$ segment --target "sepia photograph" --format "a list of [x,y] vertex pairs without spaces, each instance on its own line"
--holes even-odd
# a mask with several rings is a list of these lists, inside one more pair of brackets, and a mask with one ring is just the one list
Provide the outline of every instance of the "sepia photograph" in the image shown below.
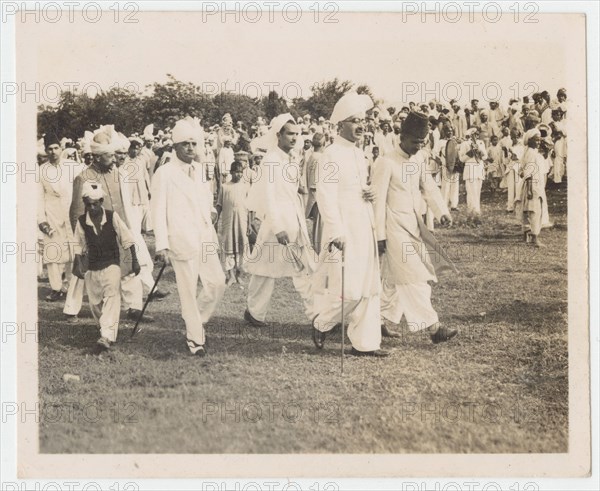
[[[14,80],[3,81],[3,96],[16,107],[14,159],[3,159],[3,185],[15,188],[17,208],[1,210],[15,219],[16,241],[3,243],[3,256],[16,262],[15,296],[17,317],[3,325],[3,337],[16,345],[16,402],[2,410],[17,424],[15,457],[20,478],[57,477],[142,478],[202,478],[219,476],[380,477],[426,476],[585,477],[591,472],[590,348],[588,231],[588,17],[584,12],[540,10],[540,3],[416,2],[312,2],[117,2],[112,5],[93,2],[5,3],[1,16],[15,28]],[[343,489],[333,478],[322,489]]]

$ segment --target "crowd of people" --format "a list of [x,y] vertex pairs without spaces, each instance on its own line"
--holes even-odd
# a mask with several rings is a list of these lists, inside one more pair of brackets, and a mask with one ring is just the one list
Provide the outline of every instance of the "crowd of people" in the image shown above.
[[452,212],[458,209],[461,178],[465,183],[468,224],[476,228],[482,223],[480,199],[483,181],[488,181],[491,193],[506,192],[506,212],[514,212],[522,225],[523,240],[533,247],[545,247],[539,237],[542,229],[551,225],[545,191],[547,179],[562,183],[567,171],[566,127],[567,95],[561,88],[553,101],[547,90],[522,100],[511,100],[505,109],[493,100],[483,109],[475,99],[464,109],[456,101],[410,104],[400,109],[376,106],[368,95],[348,92],[338,100],[329,118],[280,114],[267,123],[261,118],[250,126],[225,114],[219,124],[205,127],[199,117],[185,116],[171,127],[156,131],[152,124],[127,138],[110,124],[85,133],[76,142],[50,131],[38,142],[40,255],[52,290],[44,300],[64,303],[63,312],[68,322],[77,322],[85,291],[100,331],[99,348],[109,350],[117,338],[122,306],[130,320],[151,321],[142,315],[143,303],[169,294],[155,285],[154,261],[145,242],[153,235],[157,265],[170,265],[174,271],[189,352],[200,357],[206,355],[205,325],[218,308],[228,284],[242,285],[243,274],[249,274],[245,320],[250,326],[265,326],[276,279],[290,277],[311,323],[314,346],[322,350],[328,334],[340,324],[343,311],[354,356],[386,357],[389,352],[381,348],[382,338],[400,336],[389,326],[405,319],[411,332],[427,331],[433,343],[450,341],[458,332],[442,326],[431,302],[431,282],[436,282],[441,269],[455,269],[432,234],[435,226],[453,226]]

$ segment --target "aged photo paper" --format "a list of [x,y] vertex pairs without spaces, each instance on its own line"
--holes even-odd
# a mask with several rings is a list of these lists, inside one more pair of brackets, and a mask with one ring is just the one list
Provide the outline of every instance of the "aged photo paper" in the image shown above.
[[[592,470],[588,232],[588,102],[587,45],[590,32],[583,12],[548,11],[534,2],[513,6],[482,2],[472,10],[459,2],[425,6],[416,2],[331,2],[299,3],[131,2],[111,6],[85,2],[42,4],[3,6],[3,21],[14,24],[16,78],[2,89],[15,105],[16,162],[3,162],[3,185],[15,187],[16,210],[16,242],[2,254],[16,261],[16,318],[2,332],[16,347],[16,373],[4,377],[16,377],[16,402],[7,409],[16,427],[16,457],[18,479],[122,479],[132,481],[155,478],[329,478],[328,489],[339,489],[342,478],[487,477],[510,479],[535,479],[588,476]],[[416,207],[422,240],[430,235],[454,269],[422,281],[419,291],[397,285],[394,315],[381,304],[381,323],[397,337],[380,336],[376,321],[377,346],[360,349],[360,304],[346,304],[344,356],[339,329],[327,331],[322,349],[316,347],[314,322],[326,314],[305,315],[306,299],[297,275],[311,281],[294,251],[289,273],[257,273],[249,257],[227,252],[223,221],[236,192],[237,161],[242,184],[262,151],[260,136],[272,134],[280,149],[287,127],[301,169],[296,200],[310,199],[311,183],[302,188],[317,133],[324,137],[324,153],[332,157],[341,140],[365,157],[362,191],[373,189],[375,214],[386,198],[388,215],[398,210],[390,198],[400,163],[413,120],[424,124],[425,170]],[[203,134],[197,148],[211,155],[212,218],[221,248],[213,277],[204,258],[192,273],[174,253],[193,218],[184,188],[166,193],[163,205],[182,209],[164,220],[171,244],[164,248],[158,210],[168,169],[181,160],[182,125],[192,121]],[[139,236],[146,244],[149,259],[137,258],[150,277],[140,304],[125,283],[136,281],[134,259],[122,253],[129,275],[119,279],[119,258],[109,266],[92,263],[83,280],[76,280],[73,258],[80,244],[115,239],[126,252]],[[147,179],[139,202],[120,187],[116,163],[100,195],[75,179],[118,150],[116,139],[121,138],[123,158],[136,162],[135,146],[148,149]],[[314,188],[327,235],[331,192],[347,220],[330,249],[345,237],[345,285],[353,285],[368,257],[352,255],[354,226],[361,220],[350,195],[318,182]],[[242,215],[244,242],[274,215],[287,224],[285,195],[265,188],[247,208],[257,214]],[[453,139],[465,169],[456,182],[457,204],[447,194],[440,214],[423,186],[441,200],[446,189],[448,147],[435,146],[443,138]],[[394,253],[394,236],[387,221],[381,236],[374,222],[373,271],[385,273],[387,260],[409,265],[412,259]],[[206,307],[215,278],[225,276],[210,319],[191,326],[196,294],[183,298],[184,281],[196,281],[199,267],[198,305]],[[95,196],[101,196],[109,226],[106,236],[86,213]],[[525,162],[529,150],[549,165],[527,189]],[[127,243],[134,219],[115,205],[114,189],[145,216]],[[361,111],[335,105],[350,90],[371,101]],[[314,217],[307,214],[305,223],[293,222],[315,243]],[[391,174],[388,194],[381,195],[381,172],[387,164]],[[61,177],[53,173],[52,144],[60,151]],[[108,315],[117,315],[118,333],[100,327]],[[345,125],[360,125],[359,140],[345,139]],[[440,322],[418,321],[420,309],[430,309]],[[252,311],[252,302],[267,302],[264,319]],[[171,262],[161,270],[160,249],[169,250]],[[390,286],[376,278],[383,300]],[[92,288],[98,297],[96,311],[90,310]],[[274,234],[275,248],[291,245]],[[115,270],[117,280],[96,279]],[[191,339],[196,328],[206,337]],[[526,143],[539,138],[539,149]]]

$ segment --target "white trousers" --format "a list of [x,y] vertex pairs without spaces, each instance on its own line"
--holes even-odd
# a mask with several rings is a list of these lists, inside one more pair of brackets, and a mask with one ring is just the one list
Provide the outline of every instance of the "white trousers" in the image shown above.
[[121,270],[118,265],[111,265],[106,268],[96,271],[87,271],[85,275],[85,285],[89,300],[91,310],[94,318],[98,323],[102,336],[113,342],[117,339],[121,299],[120,294]]
[[[68,285],[71,277],[72,265],[71,263],[46,263],[48,277],[51,288],[54,291],[67,291]],[[65,273],[65,281],[62,277],[63,273]]]
[[[380,349],[381,343],[381,329],[380,298],[378,294],[370,297],[363,297],[358,300],[344,299],[344,317],[348,322],[347,333],[352,345],[356,350],[366,352]],[[342,302],[339,294],[326,291],[324,295],[319,295],[315,302],[319,306],[318,314],[313,323],[315,328],[322,332],[328,331],[341,321]]]
[[450,204],[450,208],[457,208],[459,201],[459,173],[450,173],[444,166],[442,169],[442,177],[441,190],[442,196],[446,205]]
[[[129,308],[139,310],[143,309],[143,287],[140,275],[133,277],[125,277],[120,280],[121,286],[121,295],[124,308],[129,309]],[[72,275],[68,287],[65,304],[62,312],[67,315],[78,315],[82,307],[84,291],[84,280]]]
[[[205,334],[203,324],[209,320],[218,304],[222,298],[226,287],[224,274],[217,254],[205,254],[199,253],[197,257],[185,261],[170,259],[176,276],[176,281],[181,307],[181,311],[186,327],[187,338],[201,345],[205,345]],[[202,290],[198,295],[198,278],[202,283]]]
[[[251,275],[248,286],[247,306],[250,313],[255,319],[264,322],[268,312],[273,291],[276,279],[274,278],[256,275]],[[292,276],[293,284],[296,290],[301,296],[307,318],[312,320],[313,316],[312,276],[303,274]]]
[[429,284],[425,282],[413,284],[391,284],[382,279],[381,306],[381,316],[395,324],[399,324],[404,314],[410,331],[414,332],[428,328],[439,321],[438,315],[431,303],[431,288]]
[[481,215],[481,208],[480,203],[482,183],[483,181],[480,179],[476,179],[474,180],[466,180],[465,182],[467,197],[467,210],[468,214],[477,215]]

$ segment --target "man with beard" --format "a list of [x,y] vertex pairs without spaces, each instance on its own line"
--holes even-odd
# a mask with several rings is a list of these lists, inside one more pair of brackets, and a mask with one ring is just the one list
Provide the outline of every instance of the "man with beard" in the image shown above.
[[[125,136],[115,131],[113,125],[106,125],[97,130],[90,142],[91,151],[94,158],[93,163],[79,174],[73,182],[73,194],[69,214],[72,231],[76,227],[78,218],[85,213],[85,205],[82,198],[83,185],[87,182],[100,183],[104,193],[103,209],[116,212],[122,219],[127,227],[131,230],[130,224],[132,213],[128,198],[130,194],[126,180],[119,170],[119,165],[126,159],[129,142]],[[143,304],[143,288],[142,277],[148,277],[147,269],[152,267],[152,262],[141,234],[132,231],[137,246],[138,260],[145,271],[140,275],[123,277],[121,283],[121,290],[124,306],[128,309],[127,314],[129,320],[138,320]],[[75,322],[81,309],[83,296],[83,282],[76,277],[71,278],[63,312],[71,322]],[[144,315],[144,320],[151,321],[150,317]],[[155,295],[157,297],[164,294]]]
[[[331,116],[331,122],[338,125],[339,133],[332,145],[326,148],[321,166],[318,170],[317,201],[323,225],[322,244],[318,271],[315,276],[315,317],[313,321],[313,340],[318,349],[323,348],[327,332],[332,330],[340,320],[342,309],[348,317],[348,336],[352,344],[352,354],[358,356],[386,357],[390,353],[380,349],[382,335],[381,331],[379,269],[372,203],[374,195],[367,183],[367,169],[363,151],[355,145],[363,137],[365,113],[374,106],[369,95],[361,95],[351,91],[337,101]],[[345,285],[342,293],[340,253],[343,249],[345,256]]]
[[433,237],[427,230],[419,213],[420,204],[423,197],[442,225],[451,226],[452,220],[438,188],[432,178],[427,172],[424,154],[420,152],[428,137],[428,121],[425,115],[413,112],[409,114],[402,127],[400,148],[394,158],[385,158],[376,166],[373,185],[376,194],[375,205],[375,214],[379,252],[382,257],[382,271],[381,316],[393,323],[398,324],[404,315],[411,331],[428,330],[433,344],[448,341],[456,335],[457,331],[440,326],[438,316],[431,303],[431,288],[428,281],[437,281],[435,266],[453,266],[446,262],[437,244],[432,243]]
[[[189,118],[177,122],[172,132],[173,148],[171,159],[157,170],[153,177],[152,188],[151,212],[153,217],[157,259],[173,266],[181,305],[181,312],[186,328],[187,346],[191,354],[202,357],[206,354],[204,324],[209,320],[225,292],[225,276],[220,264],[218,252],[219,246],[212,218],[213,196],[209,185],[204,177],[201,164],[195,161],[199,144],[203,139],[199,123]],[[198,296],[198,278],[202,282],[203,288]]]

